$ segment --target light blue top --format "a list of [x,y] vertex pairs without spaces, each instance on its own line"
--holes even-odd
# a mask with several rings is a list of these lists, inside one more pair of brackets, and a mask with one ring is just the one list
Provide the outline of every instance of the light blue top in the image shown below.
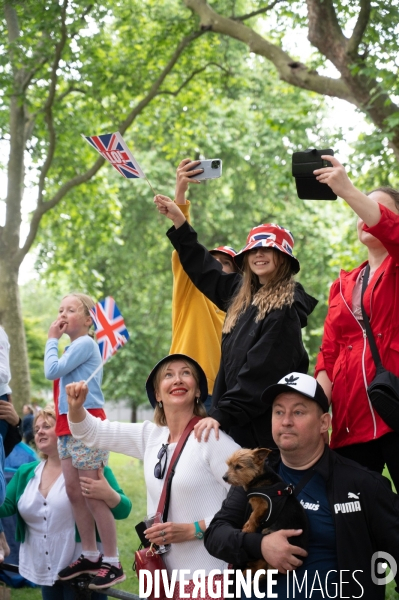
[[[97,343],[88,335],[84,335],[79,337],[66,347],[65,351],[59,359],[58,356],[58,339],[54,338],[48,339],[45,350],[44,365],[44,369],[45,377],[50,380],[60,379],[59,414],[66,414],[68,410],[67,396],[65,390],[66,385],[73,382],[77,382],[88,379],[88,378],[102,362],[101,355]],[[88,385],[89,391],[84,404],[85,408],[102,408],[104,404],[104,398],[101,390],[102,374],[103,370],[101,368]]]

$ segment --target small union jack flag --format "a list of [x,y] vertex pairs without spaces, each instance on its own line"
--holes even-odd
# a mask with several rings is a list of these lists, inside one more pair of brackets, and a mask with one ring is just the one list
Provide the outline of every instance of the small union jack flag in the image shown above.
[[109,134],[105,134],[96,136],[81,136],[93,147],[125,178],[147,178],[137,161],[133,156],[119,132]]
[[113,298],[109,296],[95,305],[91,310],[98,343],[103,363],[104,363],[122,346],[128,341],[129,335],[123,318]]

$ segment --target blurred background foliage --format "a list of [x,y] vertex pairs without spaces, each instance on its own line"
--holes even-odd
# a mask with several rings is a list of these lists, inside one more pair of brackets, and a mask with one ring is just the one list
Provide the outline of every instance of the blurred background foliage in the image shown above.
[[[342,202],[315,202],[298,200],[291,172],[291,152],[309,147],[333,147],[346,137],[341,128],[327,125],[328,108],[323,97],[292,87],[278,79],[272,66],[260,57],[246,52],[234,39],[211,35],[201,36],[188,47],[152,102],[140,113],[124,137],[156,191],[173,197],[175,169],[183,157],[223,159],[223,177],[190,188],[192,223],[207,248],[226,243],[240,250],[251,227],[262,222],[277,222],[294,232],[296,254],[302,264],[298,279],[319,302],[303,335],[313,364],[320,344],[330,285],[341,267],[350,269],[366,257],[357,240],[354,215]],[[125,318],[132,339],[104,368],[104,392],[109,399],[128,398],[134,407],[146,401],[144,383],[153,364],[168,352],[171,339],[171,246],[165,234],[170,222],[158,215],[153,204],[153,192],[144,180],[126,181],[107,163],[93,179],[71,190],[58,205],[44,216],[36,241],[36,278],[22,288],[22,295],[33,391],[52,389],[42,374],[43,349],[49,324],[56,317],[59,300],[71,290],[88,292],[97,300],[107,295],[114,296]],[[180,38],[192,30],[191,13],[177,0],[125,0],[90,9],[89,26],[80,31],[76,20],[76,36],[65,61],[60,100],[53,113],[57,131],[57,147],[45,191],[50,198],[64,181],[91,166],[98,156],[80,136],[114,132],[124,116],[143,99],[156,75],[168,61]],[[390,153],[376,131],[360,137],[354,149],[350,172],[365,190],[399,178]],[[43,160],[46,135],[39,121],[30,146],[31,166],[28,186],[36,186],[35,169]],[[257,8],[259,2],[214,2],[218,10],[234,8],[238,14]],[[27,2],[32,14],[21,14],[32,37],[38,26],[35,3]],[[295,28],[303,26],[299,3],[285,2],[287,18],[296,14]],[[71,3],[82,13],[89,4],[83,1]],[[272,35],[282,35],[282,25]]]

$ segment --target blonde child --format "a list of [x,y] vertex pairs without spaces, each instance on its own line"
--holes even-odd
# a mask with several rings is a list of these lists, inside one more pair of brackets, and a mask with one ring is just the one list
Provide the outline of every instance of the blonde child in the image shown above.
[[[54,381],[54,396],[57,414],[56,431],[58,438],[58,448],[68,496],[72,506],[75,520],[81,538],[83,551],[78,560],[60,571],[58,575],[60,580],[69,580],[83,573],[88,573],[96,575],[90,585],[90,589],[100,589],[109,587],[124,580],[125,576],[118,557],[115,522],[110,509],[104,501],[86,497],[87,489],[84,484],[86,480],[99,479],[99,471],[107,462],[109,453],[101,450],[90,449],[82,443],[74,439],[70,432],[67,417],[68,407],[65,389],[66,385],[75,381],[86,380],[102,362],[99,349],[91,334],[92,318],[89,310],[94,306],[93,300],[85,294],[74,293],[62,298],[58,317],[50,327],[46,345],[44,366],[46,378]],[[88,384],[89,391],[84,405],[91,414],[103,420],[107,417],[103,409],[104,399],[101,389],[102,369]],[[65,332],[70,337],[71,343],[58,359],[58,341]],[[96,525],[104,550],[104,557],[99,553],[96,543]]]

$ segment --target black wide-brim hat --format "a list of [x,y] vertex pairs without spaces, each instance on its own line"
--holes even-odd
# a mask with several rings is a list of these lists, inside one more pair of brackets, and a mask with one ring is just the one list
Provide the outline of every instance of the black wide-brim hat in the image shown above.
[[177,360],[183,360],[194,365],[198,371],[199,379],[200,399],[203,403],[208,395],[208,388],[206,375],[199,363],[189,356],[184,354],[177,353],[168,355],[161,359],[154,367],[147,378],[146,385],[146,390],[148,398],[154,409],[157,404],[156,395],[155,397],[154,380],[155,376],[159,368],[166,362]]

